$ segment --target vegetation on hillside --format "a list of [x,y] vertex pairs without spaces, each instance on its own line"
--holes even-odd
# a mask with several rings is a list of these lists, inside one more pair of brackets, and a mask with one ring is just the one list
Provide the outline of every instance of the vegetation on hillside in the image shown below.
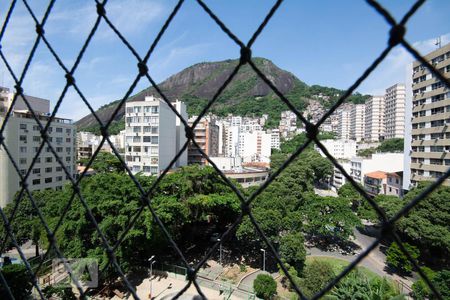
[[378,147],[374,148],[369,148],[362,150],[358,151],[358,156],[368,157],[372,155],[374,153],[381,152],[379,153],[399,152],[403,152],[404,150],[404,139],[402,138],[394,138],[392,139],[384,140]]

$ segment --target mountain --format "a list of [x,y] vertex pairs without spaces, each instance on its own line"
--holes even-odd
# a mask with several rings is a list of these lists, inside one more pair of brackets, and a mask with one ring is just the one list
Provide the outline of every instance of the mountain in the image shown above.
[[[258,76],[249,65],[243,65],[239,71],[211,108],[210,112],[220,115],[226,115],[230,113],[243,116],[248,115],[259,116],[263,114],[269,114],[269,126],[276,126],[280,116],[280,112],[289,109]],[[208,101],[213,98],[215,94],[237,65],[240,60],[227,60],[218,62],[208,62],[195,64],[170,77],[158,85],[162,92],[172,101],[178,99],[185,102],[189,115],[198,115]],[[302,110],[308,105],[308,99],[314,98],[319,92],[330,97],[320,97],[326,107],[343,91],[337,89],[314,86],[310,87],[292,74],[279,68],[269,60],[264,58],[254,58],[253,62],[291,102],[297,109]],[[99,126],[91,113],[76,122],[79,131],[99,132]],[[106,122],[120,101],[115,101],[103,106],[96,112],[101,120]],[[112,135],[124,128],[124,105],[114,120],[109,130]],[[128,98],[132,100],[142,100],[149,95],[160,96],[152,86]]]

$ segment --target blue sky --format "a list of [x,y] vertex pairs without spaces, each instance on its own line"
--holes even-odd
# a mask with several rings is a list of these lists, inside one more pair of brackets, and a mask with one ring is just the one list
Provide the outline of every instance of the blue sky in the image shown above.
[[[345,89],[351,85],[355,80],[386,46],[389,28],[385,21],[364,1],[354,0],[336,1],[332,0],[306,1],[285,0],[254,45],[253,56],[266,57],[282,68],[291,72],[308,84],[317,84]],[[219,28],[194,0],[186,0],[150,59],[149,68],[151,76],[158,82],[194,63],[239,57],[239,49]],[[75,74],[77,84],[95,108],[122,97],[135,77],[137,71],[135,59],[103,21]],[[107,15],[142,56],[146,51],[174,6],[176,1],[141,0],[123,1],[110,0],[106,7]],[[96,18],[95,2],[90,0],[67,1],[56,2],[45,28],[45,34],[67,67],[71,66]],[[450,0],[430,0],[411,18],[406,35],[407,40],[424,54],[435,49],[434,42],[437,36],[442,36],[443,44],[450,41],[450,23],[448,19]],[[204,1],[242,41],[247,41],[275,2],[266,0],[226,1]],[[65,82],[64,74],[42,42],[22,86],[27,94],[50,99],[54,104],[60,94]],[[1,44],[4,53],[17,75],[21,73],[24,64],[35,38],[34,23],[20,0]],[[405,81],[406,65],[413,60],[400,46],[393,50],[385,61],[358,90],[363,93],[380,94],[390,85]],[[88,109],[71,89],[59,110],[59,115],[77,120],[88,113]],[[414,1],[386,1],[379,1],[399,20]],[[13,82],[4,65],[0,63],[0,84],[12,88]],[[47,1],[35,0],[29,2],[40,20]],[[0,15],[3,21],[8,7],[8,1],[0,1]],[[141,90],[150,84],[142,79],[135,91]]]

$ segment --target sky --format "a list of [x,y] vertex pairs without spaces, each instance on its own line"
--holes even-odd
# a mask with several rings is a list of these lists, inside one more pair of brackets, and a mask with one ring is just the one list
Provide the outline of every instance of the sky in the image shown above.
[[[363,0],[327,0],[303,1],[285,0],[252,47],[252,57],[264,57],[271,60],[279,67],[292,73],[309,85],[316,84],[344,89],[348,88],[386,47],[390,28],[384,19]],[[195,63],[239,58],[240,48],[226,36],[195,0],[186,0],[154,51],[148,63],[150,75],[159,82]],[[95,109],[105,104],[123,97],[137,74],[137,61],[103,20],[74,75],[77,85]],[[143,57],[177,2],[169,0],[109,0],[105,8],[107,16],[137,51]],[[56,1],[45,27],[45,35],[67,68],[71,68],[97,17],[94,0]],[[406,40],[424,54],[436,49],[435,40],[440,35],[443,45],[450,41],[450,23],[448,18],[450,0],[428,0],[407,24]],[[205,0],[205,2],[235,35],[245,43],[252,35],[275,2],[267,0]],[[64,73],[45,45],[41,41],[25,77],[23,87],[25,94],[50,99],[53,106],[60,96],[65,83]],[[20,76],[36,37],[34,22],[21,0],[17,4],[1,43],[1,49],[16,75]],[[408,64],[414,60],[401,46],[396,46],[386,59],[357,90],[364,94],[382,94],[387,87],[406,81]],[[71,87],[58,112],[58,116],[77,120],[89,113],[88,109]],[[380,2],[399,21],[415,1],[393,1],[385,0]],[[47,0],[28,0],[37,18],[41,20],[47,5]],[[2,60],[0,66],[0,85],[12,88],[14,83]],[[3,0],[0,4],[0,17],[2,24],[9,6],[9,1]],[[149,86],[149,82],[144,77],[135,89],[135,93]]]

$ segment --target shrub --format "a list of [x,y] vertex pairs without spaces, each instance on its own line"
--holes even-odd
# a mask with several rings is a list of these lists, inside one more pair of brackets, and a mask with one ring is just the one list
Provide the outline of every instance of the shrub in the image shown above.
[[[413,267],[411,263],[407,258],[405,254],[401,251],[397,243],[393,242],[388,249],[386,253],[387,256],[386,259],[388,266],[400,272],[408,274],[411,273]],[[420,255],[418,248],[407,243],[403,243],[404,247],[409,253],[413,259],[417,259]]]
[[257,297],[265,299],[272,299],[272,298],[276,293],[277,285],[275,281],[270,275],[266,274],[259,274],[256,278],[253,283],[253,287]]

